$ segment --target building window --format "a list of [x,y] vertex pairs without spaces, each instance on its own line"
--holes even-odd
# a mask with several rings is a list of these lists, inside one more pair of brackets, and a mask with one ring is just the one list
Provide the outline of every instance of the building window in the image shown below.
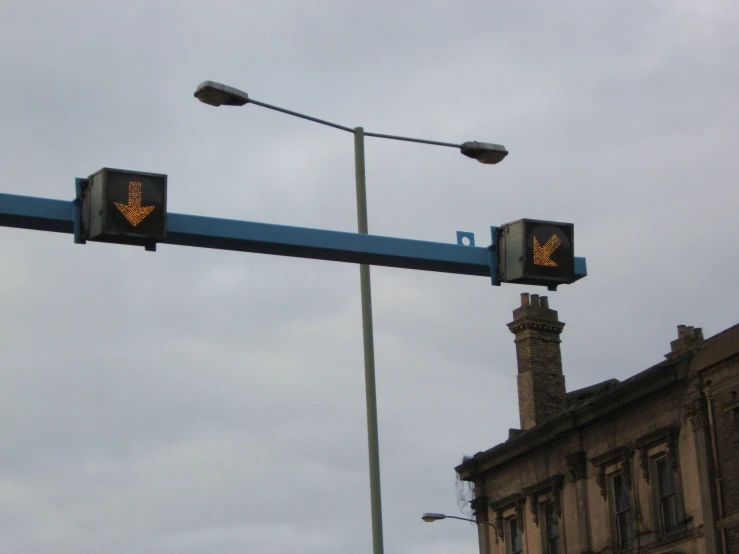
[[554,503],[551,501],[546,503],[545,508],[546,534],[546,554],[560,554],[559,541],[560,534],[558,520],[555,510]]
[[509,543],[510,547],[509,554],[521,554],[523,549],[522,546],[522,542],[521,531],[519,527],[517,517],[513,517],[508,520]]
[[622,475],[615,475],[613,479],[614,504],[616,517],[616,526],[618,546],[620,551],[631,549],[633,536],[631,524],[632,514],[631,504],[629,498],[628,490],[623,481]]
[[677,526],[677,497],[675,487],[674,473],[671,466],[666,458],[662,458],[656,461],[658,483],[659,505],[660,517],[662,533],[667,534],[676,530]]

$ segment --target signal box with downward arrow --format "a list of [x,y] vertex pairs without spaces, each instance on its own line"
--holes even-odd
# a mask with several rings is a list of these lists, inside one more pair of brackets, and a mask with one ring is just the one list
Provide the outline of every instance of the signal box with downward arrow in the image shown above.
[[560,284],[568,284],[575,281],[574,224],[549,221],[522,219],[499,227],[497,241],[499,281],[504,282],[547,286],[552,291]]
[[81,215],[85,238],[90,240],[138,245],[152,247],[166,236],[166,222],[167,176],[162,174],[147,173],[107,168],[103,168],[89,177],[82,191]]

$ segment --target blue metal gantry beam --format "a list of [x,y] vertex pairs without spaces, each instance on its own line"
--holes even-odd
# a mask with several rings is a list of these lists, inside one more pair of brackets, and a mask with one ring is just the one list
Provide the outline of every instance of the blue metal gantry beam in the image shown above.
[[[410,269],[491,277],[495,285],[497,270],[497,258],[495,250],[495,227],[492,228],[493,243],[488,247],[474,246],[474,238],[469,246],[462,244],[461,237],[472,238],[471,233],[458,233],[459,244],[443,243],[288,226],[172,213],[167,214],[166,238],[159,243],[184,246],[230,250]],[[0,226],[73,234],[77,242],[84,242],[80,237],[79,201],[65,201],[0,193]],[[585,258],[575,258],[576,280],[587,276]]]

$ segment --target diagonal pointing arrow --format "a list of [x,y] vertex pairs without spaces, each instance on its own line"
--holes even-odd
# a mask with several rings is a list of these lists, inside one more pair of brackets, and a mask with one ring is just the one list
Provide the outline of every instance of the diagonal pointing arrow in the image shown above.
[[551,259],[551,256],[560,245],[561,241],[555,233],[542,247],[539,243],[535,235],[534,238],[534,251],[533,256],[535,265],[558,267],[558,264]]
[[154,210],[155,206],[141,206],[142,196],[142,183],[133,181],[129,182],[128,197],[128,204],[123,204],[118,202],[114,202],[115,206],[119,209],[133,227],[135,227]]

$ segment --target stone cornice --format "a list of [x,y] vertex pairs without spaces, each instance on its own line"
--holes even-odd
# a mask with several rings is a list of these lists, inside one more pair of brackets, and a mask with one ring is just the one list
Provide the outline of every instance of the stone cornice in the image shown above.
[[496,501],[490,502],[489,507],[490,505],[491,510],[496,511],[504,510],[507,508],[512,507],[516,505],[516,503],[521,502],[525,500],[525,496],[520,493],[515,493],[500,499]]
[[658,429],[648,434],[641,436],[635,441],[634,446],[639,449],[644,448],[649,448],[660,443],[666,442],[668,440],[675,437],[679,432],[679,425],[673,424]]
[[552,438],[574,430],[586,427],[613,413],[622,411],[624,406],[650,396],[663,389],[685,381],[681,370],[690,356],[686,356],[668,361],[653,367],[614,387],[599,397],[597,402],[590,402],[567,412],[542,425],[521,433],[514,438],[488,450],[467,458],[455,469],[462,479],[468,480],[481,473],[489,471],[511,460],[550,443]]
[[544,480],[523,489],[523,493],[528,496],[538,496],[554,488],[561,488],[564,481],[564,476],[560,474],[556,474]]
[[633,451],[631,447],[627,446],[621,446],[594,457],[589,460],[594,466],[599,467],[605,466],[620,462],[625,457],[630,457]]
[[558,334],[562,332],[565,325],[564,323],[555,321],[539,320],[527,318],[525,319],[515,320],[507,325],[509,329],[512,333],[517,333],[523,330],[530,330],[545,331]]
[[600,493],[605,502],[608,496],[606,481],[606,475],[605,468],[610,465],[618,464],[620,469],[624,484],[630,489],[632,484],[631,477],[631,460],[633,453],[633,448],[629,446],[621,446],[594,457],[590,461],[598,470],[596,477],[596,482],[600,489]]
[[524,488],[523,492],[529,499],[529,506],[533,521],[535,525],[539,525],[538,497],[544,494],[551,493],[554,506],[555,515],[558,519],[561,514],[561,501],[560,499],[561,491],[564,481],[564,476],[561,474],[556,474],[536,484]]

